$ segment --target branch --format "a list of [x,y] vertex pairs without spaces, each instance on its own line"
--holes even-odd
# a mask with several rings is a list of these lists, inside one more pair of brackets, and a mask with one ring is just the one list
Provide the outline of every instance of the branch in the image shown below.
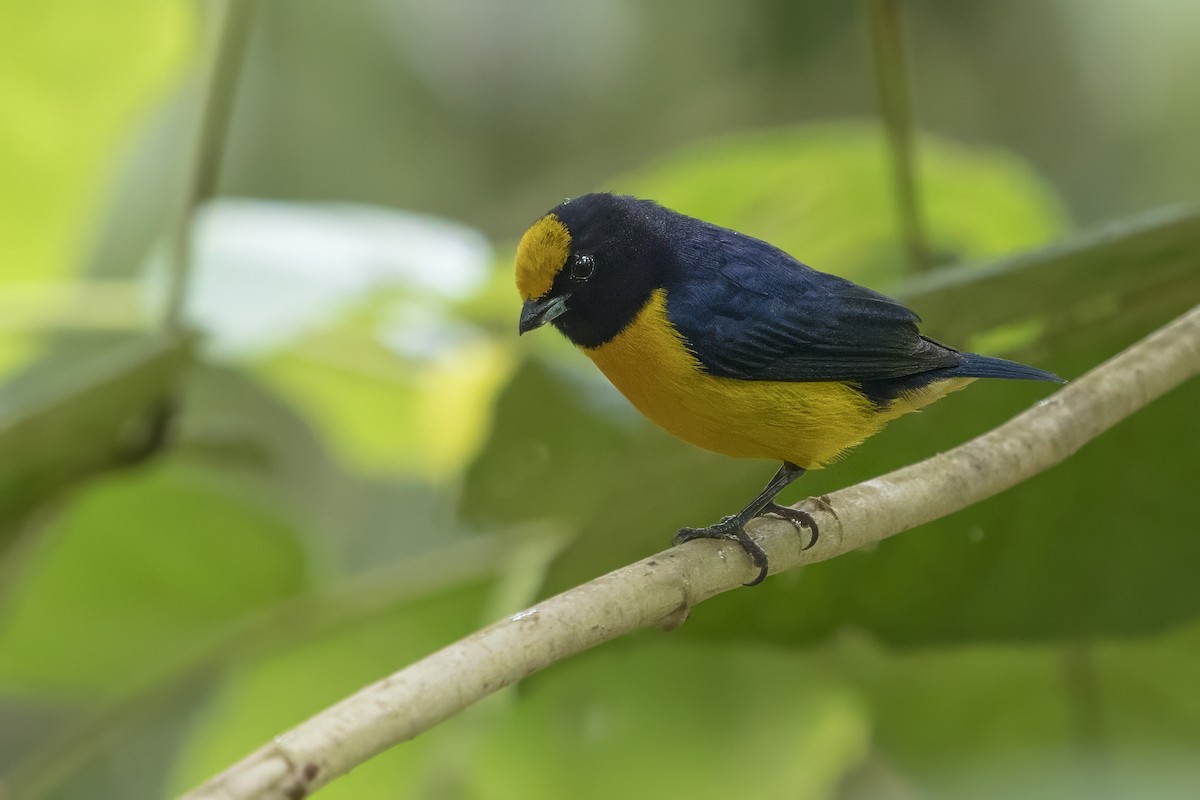
[[[739,586],[758,572],[737,544],[702,539],[676,547],[610,573],[504,619],[364,689],[281,736],[189,794],[188,800],[246,798],[300,798],[391,746],[406,741],[479,700],[555,662],[638,629],[656,626],[669,629],[682,624],[694,604]],[[817,520],[821,534],[810,551],[790,523],[767,518],[754,521],[751,532],[769,554],[773,573],[826,560],[951,513],[1000,492],[1066,459],[1082,446],[1150,402],[1200,372],[1200,310],[1199,306],[1002,426],[955,449],[881,477],[799,504]]]
[[193,258],[192,247],[193,225],[196,209],[213,195],[221,163],[240,71],[251,24],[254,0],[226,0],[220,7],[205,79],[199,129],[186,179],[186,186],[178,213],[169,235],[170,246],[163,328],[175,333],[184,327],[183,314]]

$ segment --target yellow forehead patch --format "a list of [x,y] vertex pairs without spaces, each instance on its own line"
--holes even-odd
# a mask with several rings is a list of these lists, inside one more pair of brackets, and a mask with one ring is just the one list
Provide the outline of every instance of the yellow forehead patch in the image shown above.
[[556,275],[565,264],[570,254],[571,236],[565,225],[554,214],[547,214],[528,229],[518,245],[516,263],[516,285],[523,299],[527,300],[541,297],[549,291]]

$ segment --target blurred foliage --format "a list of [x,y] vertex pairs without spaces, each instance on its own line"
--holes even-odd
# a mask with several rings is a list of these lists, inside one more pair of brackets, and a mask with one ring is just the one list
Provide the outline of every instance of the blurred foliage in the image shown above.
[[[756,236],[797,255],[816,269],[832,270],[882,290],[890,290],[904,276],[905,260],[899,237],[886,140],[876,124],[840,123],[729,138],[688,147],[651,168],[610,181],[612,190],[653,198],[676,210]],[[929,136],[920,138],[921,197],[932,235],[930,247],[938,262],[962,261],[1030,248],[1058,238],[1065,228],[1065,214],[1058,199],[1028,165],[1002,150],[968,147]]]
[[[1197,10],[1177,3],[906,4],[916,97],[921,202],[941,270],[913,281],[903,273],[883,137],[863,118],[872,105],[863,19],[846,3],[537,3],[263,0],[238,91],[222,189],[281,201],[219,200],[201,215],[187,309],[198,335],[180,339],[152,334],[163,281],[159,253],[194,127],[194,86],[182,83],[213,2],[0,3],[0,473],[0,794],[17,797],[158,797],[196,783],[327,704],[506,613],[667,545],[676,527],[704,523],[742,505],[774,468],[695,451],[647,424],[566,344],[548,332],[516,342],[511,250],[521,226],[568,194],[599,186],[636,193],[777,243],[813,265],[897,294],[924,316],[929,335],[1076,376],[1200,300],[1200,217],[1188,208],[1153,211],[1079,235],[1066,225],[1199,196],[1194,150],[1200,116],[1175,85],[1197,69]],[[1198,386],[1189,384],[1109,432],[1066,463],[994,499],[881,545],[706,602],[678,633],[643,632],[555,667],[362,766],[322,792],[332,797],[716,796],[753,789],[766,796],[826,798],[1191,797],[1199,780],[1200,710],[1191,678],[1200,667],[1200,594],[1189,570],[1197,551]],[[829,469],[804,477],[787,499],[829,491],[958,444],[1045,396],[1048,387],[991,381],[900,421]]]
[[[470,456],[485,431],[490,412],[488,401],[512,368],[509,347],[477,337],[455,348],[454,357],[421,364],[403,363],[382,343],[372,341],[378,319],[361,320],[347,320],[336,327],[323,330],[311,341],[298,343],[291,352],[274,354],[260,365],[262,377],[285,394],[304,412],[316,427],[330,434],[330,441],[350,461],[369,471],[407,470],[442,478],[454,474]],[[391,420],[381,429],[380,419]]]
[[[96,482],[43,532],[35,552],[26,558],[24,580],[14,587],[0,641],[0,682],[24,695],[103,700],[109,694],[124,692],[166,669],[178,668],[174,661],[208,636],[253,610],[295,593],[305,582],[304,559],[294,532],[281,520],[201,471],[166,463],[157,468]],[[219,575],[221,592],[211,592],[207,585]],[[85,660],[73,656],[81,652],[90,654]]]
[[101,5],[84,0],[56,0],[52,3],[4,2],[0,41],[0,174],[5,175],[0,193],[0,262],[3,280],[44,280],[69,276],[78,251],[92,232],[91,212],[112,164],[113,150],[123,144],[131,126],[179,75],[192,51],[193,13],[187,3],[152,0],[115,0]]
[[61,347],[30,368],[10,377],[0,398],[0,452],[24,454],[22,458],[5,460],[0,466],[0,554],[40,505],[49,503],[74,484],[105,469],[140,460],[158,447],[171,405],[170,393],[190,359],[187,341],[145,338],[97,349],[93,346]]

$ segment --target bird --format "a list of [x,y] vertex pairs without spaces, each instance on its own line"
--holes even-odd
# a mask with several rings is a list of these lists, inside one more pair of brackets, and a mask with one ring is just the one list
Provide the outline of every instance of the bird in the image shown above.
[[818,271],[765,241],[669,209],[651,200],[603,192],[566,200],[536,220],[520,239],[515,260],[516,285],[522,301],[519,335],[550,324],[582,351],[639,412],[670,433],[696,446],[732,457],[770,459],[783,463],[764,489],[744,509],[704,528],[680,528],[673,541],[677,544],[703,537],[738,541],[760,572],[747,585],[759,584],[769,573],[769,556],[746,532],[745,525],[758,515],[776,515],[812,532],[806,548],[817,542],[818,528],[810,514],[775,502],[776,495],[807,471],[823,467],[897,417],[920,408],[982,377],[1064,382],[1055,374],[1013,361],[961,351],[919,334],[917,314],[893,299],[838,276]]

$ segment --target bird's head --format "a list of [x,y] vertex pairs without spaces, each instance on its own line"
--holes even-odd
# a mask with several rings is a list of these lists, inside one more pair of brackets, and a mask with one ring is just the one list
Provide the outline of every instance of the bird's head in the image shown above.
[[521,335],[550,322],[579,347],[596,347],[612,339],[631,322],[661,284],[669,253],[667,230],[670,212],[652,202],[598,192],[564,202],[536,221],[523,236],[517,249],[516,284],[524,303],[518,327]]

